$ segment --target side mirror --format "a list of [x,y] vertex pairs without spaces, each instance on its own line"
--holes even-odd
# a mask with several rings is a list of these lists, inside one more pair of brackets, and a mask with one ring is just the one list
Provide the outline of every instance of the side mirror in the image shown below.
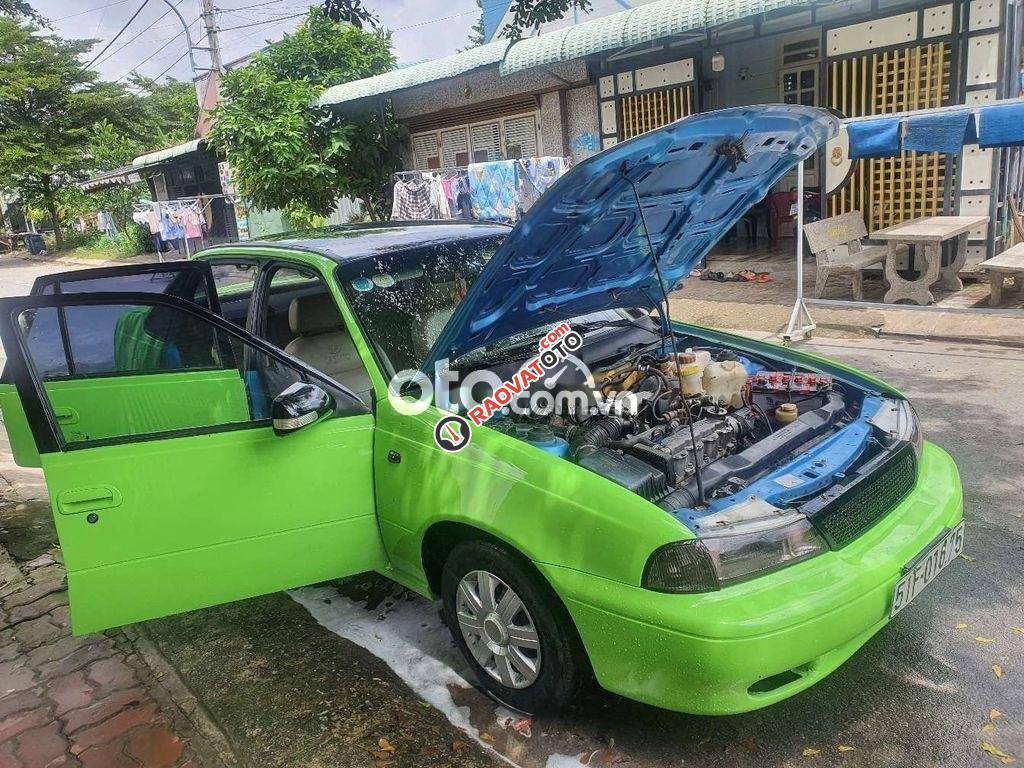
[[291,385],[273,399],[271,411],[274,432],[279,436],[284,436],[316,422],[335,412],[335,403],[331,395],[319,386],[309,383],[298,382]]

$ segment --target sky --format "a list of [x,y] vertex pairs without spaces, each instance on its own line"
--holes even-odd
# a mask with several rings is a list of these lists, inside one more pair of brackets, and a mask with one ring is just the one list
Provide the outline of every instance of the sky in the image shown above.
[[[409,64],[452,54],[466,46],[471,27],[480,16],[475,0],[364,0],[364,6],[379,16],[382,25],[392,30],[394,48],[400,64]],[[191,76],[181,24],[162,0],[148,0],[142,11],[122,35],[94,66],[106,80],[118,80],[134,69],[149,77],[171,76],[188,80]],[[214,0],[223,59],[225,63],[244,56],[295,29],[310,0]],[[34,7],[49,20],[58,35],[68,38],[94,38],[102,40],[92,49],[95,56],[142,4],[142,0],[29,0]],[[201,9],[200,0],[172,0],[187,21],[194,21],[191,30],[196,41],[204,31],[198,19]],[[200,50],[196,54],[198,67],[208,66],[208,54]]]

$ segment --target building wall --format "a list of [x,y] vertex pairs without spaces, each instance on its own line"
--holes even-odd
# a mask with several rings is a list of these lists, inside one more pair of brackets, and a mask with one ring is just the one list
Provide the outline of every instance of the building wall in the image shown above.
[[588,78],[585,61],[561,62],[546,69],[535,69],[504,77],[500,76],[497,66],[485,68],[446,80],[426,84],[410,90],[393,95],[392,100],[396,117],[401,121],[446,110],[491,102],[505,98],[520,97],[526,94],[560,90],[566,87],[565,81],[572,83],[586,83]]
[[578,162],[600,151],[600,131],[597,87],[592,85],[581,87],[565,91],[566,117],[566,140],[569,152],[574,162]]

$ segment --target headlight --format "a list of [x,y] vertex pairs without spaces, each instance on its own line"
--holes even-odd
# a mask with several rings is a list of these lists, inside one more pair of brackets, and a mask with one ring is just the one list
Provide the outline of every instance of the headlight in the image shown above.
[[[755,577],[828,551],[828,546],[806,517],[798,513],[771,508],[775,513],[768,516],[726,525],[721,532],[716,530],[701,538],[669,544],[655,551],[649,559],[644,571],[642,586],[651,590],[676,593],[690,593],[714,591],[728,585]],[[757,500],[762,508],[771,506]]]
[[918,460],[920,458],[923,446],[923,437],[916,412],[911,403],[907,400],[886,399],[877,413],[870,419],[870,423],[879,429],[887,433],[893,440],[910,443]]

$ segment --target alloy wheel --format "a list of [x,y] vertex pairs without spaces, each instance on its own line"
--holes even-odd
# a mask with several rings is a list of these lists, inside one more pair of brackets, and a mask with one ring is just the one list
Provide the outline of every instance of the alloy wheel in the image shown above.
[[518,689],[526,688],[535,682],[540,671],[541,659],[540,638],[532,618],[521,598],[501,579],[488,571],[476,570],[466,574],[459,583],[455,601],[457,619],[462,636],[477,663],[493,678],[506,687]]

